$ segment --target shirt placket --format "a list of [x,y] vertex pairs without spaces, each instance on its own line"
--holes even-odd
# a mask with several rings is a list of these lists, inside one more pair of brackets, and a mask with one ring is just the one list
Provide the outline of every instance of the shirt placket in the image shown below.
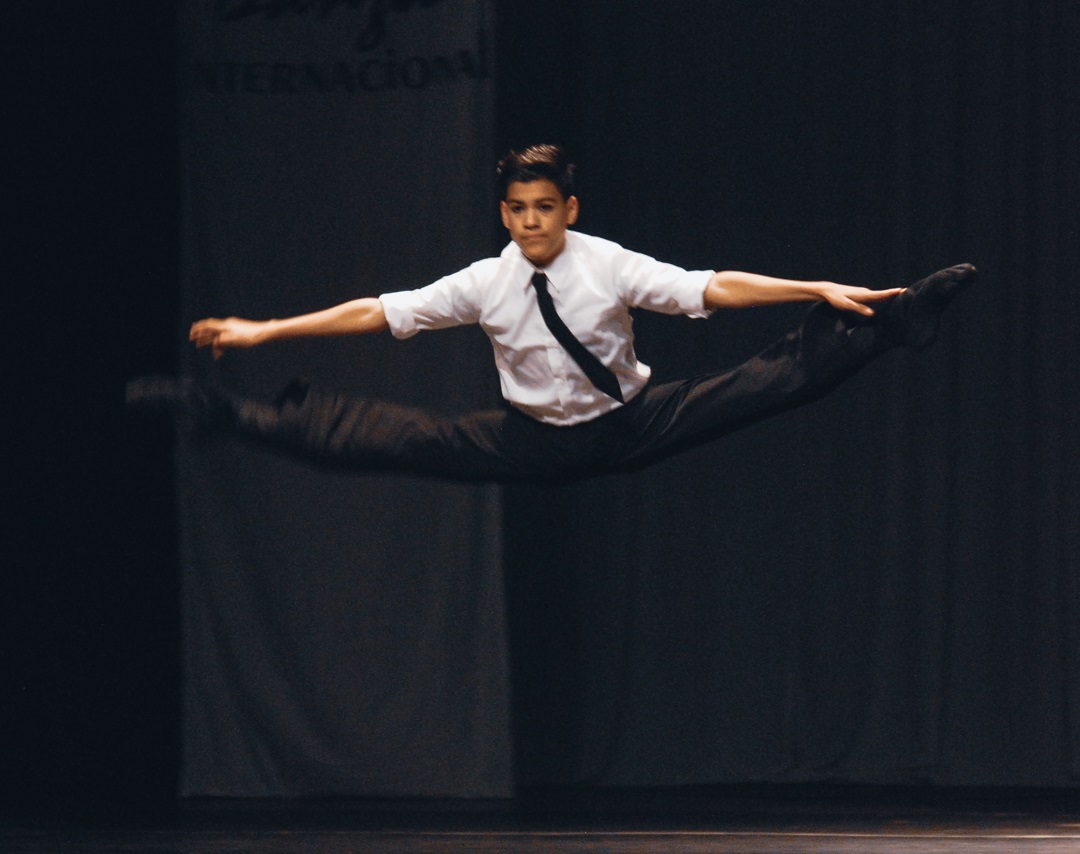
[[[549,368],[554,381],[559,403],[565,413],[576,411],[574,388],[581,383],[576,382],[579,369],[567,351],[555,338],[545,323],[544,327],[548,340],[546,349]],[[556,310],[567,324],[566,310],[560,303],[560,290],[548,275],[549,294],[551,293]]]

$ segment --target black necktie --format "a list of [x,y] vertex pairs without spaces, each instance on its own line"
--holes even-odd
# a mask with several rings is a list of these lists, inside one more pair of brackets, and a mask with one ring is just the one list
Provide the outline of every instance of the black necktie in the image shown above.
[[589,379],[598,389],[621,403],[623,399],[618,380],[612,371],[601,363],[572,333],[557,313],[548,290],[548,280],[545,273],[538,271],[532,276],[532,284],[537,294],[538,305],[545,323],[556,339],[570,355]]

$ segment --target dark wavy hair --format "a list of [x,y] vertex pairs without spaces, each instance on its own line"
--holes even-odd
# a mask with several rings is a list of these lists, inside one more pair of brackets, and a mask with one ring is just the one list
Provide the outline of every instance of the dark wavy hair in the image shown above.
[[498,190],[500,199],[505,199],[510,184],[514,182],[526,183],[544,178],[553,182],[565,200],[574,194],[574,165],[568,162],[565,152],[556,145],[539,144],[530,146],[520,151],[510,151],[497,165]]

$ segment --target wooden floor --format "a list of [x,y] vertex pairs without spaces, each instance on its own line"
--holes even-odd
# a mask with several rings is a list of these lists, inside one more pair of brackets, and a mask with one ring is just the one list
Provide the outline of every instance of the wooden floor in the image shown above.
[[103,854],[110,851],[119,854],[240,854],[301,854],[330,852],[404,854],[464,852],[519,852],[523,854],[587,854],[643,854],[647,852],[685,852],[691,854],[785,854],[789,852],[829,852],[836,854],[918,854],[928,852],[1075,854],[1080,850],[1080,829],[1075,825],[945,825],[921,827],[884,825],[849,828],[809,828],[783,831],[759,830],[651,830],[617,829],[549,831],[329,831],[239,830],[197,831],[173,829],[113,831],[6,831],[0,834],[0,843],[7,854]]
[[0,824],[0,850],[8,854],[144,854],[326,854],[387,854],[515,852],[522,854],[643,854],[649,852],[768,854],[819,852],[834,854],[885,854],[933,852],[1080,854],[1080,793],[1055,793],[931,803],[906,799],[812,800],[734,798],[699,794],[688,802],[645,796],[600,804],[568,800],[566,795],[513,803],[438,805],[400,801],[329,803],[262,802],[186,804],[160,814],[94,814],[81,817],[24,818]]

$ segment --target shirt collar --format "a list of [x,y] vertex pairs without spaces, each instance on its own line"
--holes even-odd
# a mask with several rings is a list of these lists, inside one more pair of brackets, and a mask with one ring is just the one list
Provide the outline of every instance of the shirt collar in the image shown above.
[[548,276],[549,286],[558,293],[559,283],[565,281],[572,266],[572,233],[568,230],[566,234],[566,241],[563,249],[551,264],[541,270],[537,268],[526,258],[517,245],[511,242],[507,248],[520,263],[521,275],[526,287],[531,287],[531,276],[537,272],[543,272]]

